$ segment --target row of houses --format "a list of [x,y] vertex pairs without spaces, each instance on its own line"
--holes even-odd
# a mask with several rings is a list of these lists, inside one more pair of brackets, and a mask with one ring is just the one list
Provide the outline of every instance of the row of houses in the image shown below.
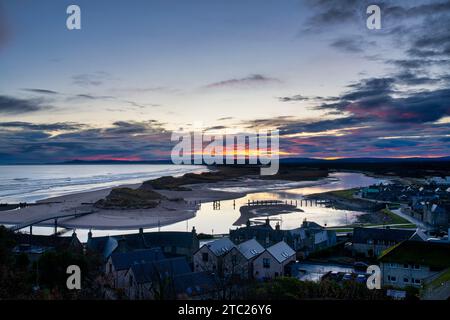
[[113,292],[115,298],[121,294],[126,298],[133,300],[150,299],[200,299],[211,298],[217,290],[217,284],[213,274],[205,272],[193,272],[185,257],[177,257],[167,258],[160,248],[154,248],[121,253],[113,253],[107,260],[105,267],[105,284],[110,286],[112,290],[104,292]]
[[[392,184],[383,184],[373,185],[366,188],[362,188],[359,193],[359,197],[382,202],[391,202],[403,204],[403,211],[417,219],[427,224],[433,230],[438,232],[442,230],[446,230],[450,225],[450,188],[444,184],[438,184],[433,180],[427,184],[406,186],[398,183]],[[443,182],[442,181],[438,179],[437,182]]]
[[311,253],[331,247],[336,244],[336,232],[332,230],[328,230],[315,222],[304,220],[302,224],[299,228],[288,230],[281,230],[279,223],[273,228],[270,224],[267,218],[264,224],[251,224],[249,220],[245,227],[230,230],[229,234],[230,240],[234,243],[239,244],[252,239],[257,240],[263,247],[267,248],[282,241],[288,244],[291,248],[295,250],[298,258],[305,258]]
[[237,278],[242,280],[253,279],[265,280],[285,275],[285,269],[288,264],[296,260],[296,252],[286,242],[281,241],[265,248],[255,239],[252,239],[236,244],[226,237],[210,242],[202,246],[194,255],[194,270],[199,272],[204,271],[213,272],[223,279],[228,279]]

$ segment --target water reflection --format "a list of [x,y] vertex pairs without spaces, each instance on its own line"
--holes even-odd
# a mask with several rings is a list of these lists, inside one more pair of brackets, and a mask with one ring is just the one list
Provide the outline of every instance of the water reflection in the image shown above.
[[[274,227],[279,222],[282,229],[290,229],[299,227],[304,219],[316,222],[325,226],[338,226],[348,224],[356,221],[358,215],[362,214],[361,212],[342,210],[326,207],[323,205],[312,205],[303,200],[305,195],[324,192],[365,186],[386,181],[380,179],[369,177],[359,173],[344,173],[340,172],[331,174],[326,183],[313,186],[292,188],[287,190],[272,190],[269,192],[263,192],[253,193],[238,199],[221,201],[219,206],[214,203],[206,203],[202,204],[195,217],[188,220],[161,227],[145,229],[145,231],[190,231],[194,226],[199,233],[227,234],[231,228],[237,228],[232,224],[240,218],[240,213],[239,208],[250,201],[273,200],[280,200],[289,204],[297,202],[297,207],[303,210],[303,212],[296,212],[279,214],[270,216],[271,223]],[[137,230],[97,230],[93,231],[94,236],[125,234],[128,233],[137,232]],[[49,234],[54,230],[51,228],[39,227],[33,227],[33,233],[38,234]],[[77,230],[77,235],[82,241],[86,241],[88,230]],[[266,217],[259,217],[255,220],[264,220]],[[67,235],[72,234],[68,231]]]

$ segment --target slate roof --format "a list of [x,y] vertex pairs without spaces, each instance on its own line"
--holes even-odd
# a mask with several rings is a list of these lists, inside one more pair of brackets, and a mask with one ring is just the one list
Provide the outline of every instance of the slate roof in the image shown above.
[[238,245],[237,248],[246,259],[249,260],[257,256],[264,251],[264,247],[259,244],[259,242],[254,239],[252,239]]
[[71,236],[67,237],[56,236],[52,235],[48,236],[44,235],[33,235],[21,233],[14,233],[14,239],[17,245],[31,245],[35,247],[44,247],[57,249],[61,249],[61,250],[73,247],[79,248],[81,251],[82,245],[75,233]]
[[186,260],[187,259],[183,257],[174,258],[166,259],[144,263],[132,265],[131,268],[135,277],[137,283],[141,284],[156,281],[160,278],[165,278],[169,277],[171,278],[177,275],[192,272]]
[[141,250],[134,251],[123,253],[113,253],[111,256],[112,262],[114,266],[115,270],[125,270],[129,269],[132,265],[139,264],[161,260],[166,259],[160,248],[153,248],[153,249]]
[[414,230],[387,229],[375,228],[367,228],[355,227],[353,233],[353,243],[362,243],[366,244],[368,240],[383,241],[394,241],[398,242],[406,240],[410,238],[415,232]]
[[[196,239],[196,234],[191,232],[149,232],[147,233],[139,233],[101,237],[93,237],[88,240],[87,244],[87,248],[100,254],[105,253],[105,247],[113,238],[117,243],[116,251],[124,252],[159,247],[175,246],[177,247],[192,248]],[[193,248],[194,250],[199,248]]]
[[181,274],[174,277],[174,288],[176,296],[183,296],[192,297],[197,296],[208,293],[217,289],[217,285],[214,276],[209,273],[205,272],[195,272],[191,273]]
[[232,249],[236,245],[228,238],[224,237],[222,238],[205,244],[216,256],[220,256],[226,253]]
[[266,249],[279,263],[281,263],[293,256],[295,256],[296,252],[286,243],[282,241]]
[[450,243],[440,243],[408,240],[400,243],[393,247],[385,251],[380,255],[379,260],[382,262],[391,262],[403,264],[418,264],[428,266],[433,269],[440,270],[445,269],[450,267]]

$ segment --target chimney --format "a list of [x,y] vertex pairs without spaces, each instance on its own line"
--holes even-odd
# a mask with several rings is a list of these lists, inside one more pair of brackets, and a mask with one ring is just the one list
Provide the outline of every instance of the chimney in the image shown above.
[[88,233],[88,240],[91,240],[93,235],[92,232],[91,228]]
[[192,232],[195,236],[197,233],[196,234],[196,230],[195,226],[193,226],[192,231]]
[[268,217],[266,220],[266,225],[270,225],[270,221]]
[[278,231],[280,231],[280,224],[277,222],[275,229]]
[[139,234],[141,234],[142,236],[143,232],[143,228],[139,228]]

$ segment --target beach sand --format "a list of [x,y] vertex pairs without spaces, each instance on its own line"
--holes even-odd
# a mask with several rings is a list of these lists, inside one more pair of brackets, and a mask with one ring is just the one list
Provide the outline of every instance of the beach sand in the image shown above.
[[[276,181],[272,182],[264,181],[263,185],[259,179],[245,179],[241,181],[235,181],[189,185],[190,191],[154,190],[165,196],[169,200],[163,200],[157,207],[149,209],[100,209],[93,206],[95,202],[107,196],[112,188],[91,191],[55,197],[39,201],[35,205],[20,209],[0,212],[0,224],[15,225],[40,218],[50,218],[67,214],[82,213],[94,211],[93,213],[79,217],[58,218],[58,226],[67,228],[123,230],[141,228],[148,228],[167,225],[194,217],[198,209],[199,203],[227,200],[240,198],[245,196],[247,192],[236,192],[236,187],[240,185],[246,188],[251,187],[251,193],[265,191],[272,184],[278,186],[285,184],[287,188],[292,187],[292,181]],[[303,181],[301,186],[320,184],[324,181]],[[42,226],[53,226],[54,219],[38,225]],[[137,188],[142,184],[122,185],[121,187]],[[228,189],[234,191],[224,191]]]

